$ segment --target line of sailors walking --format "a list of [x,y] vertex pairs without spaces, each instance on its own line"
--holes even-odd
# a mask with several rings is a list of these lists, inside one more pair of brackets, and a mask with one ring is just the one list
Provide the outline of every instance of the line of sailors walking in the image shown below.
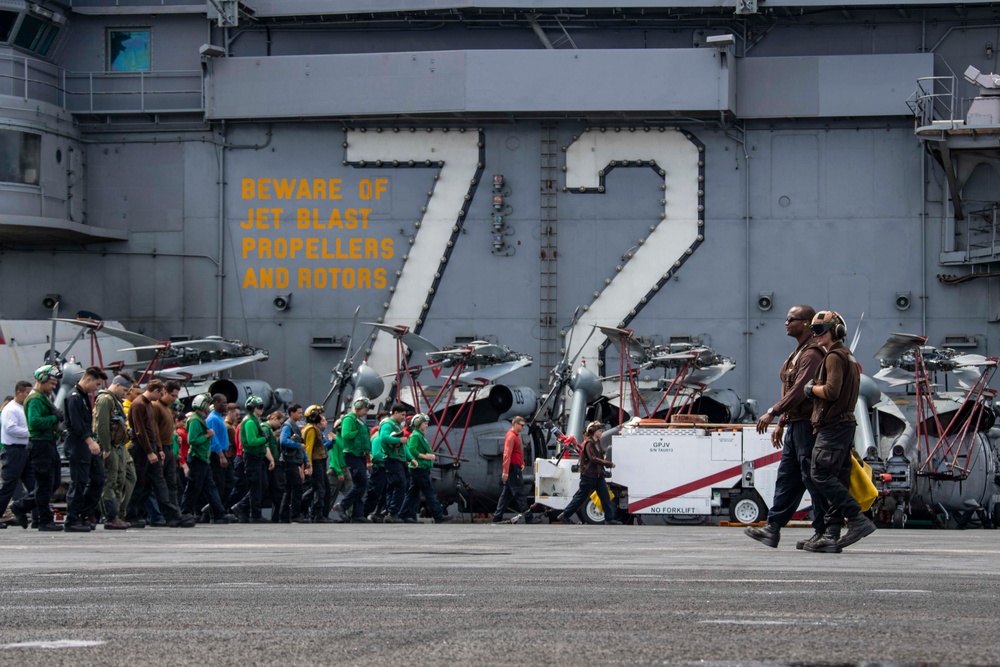
[[[106,530],[121,530],[147,526],[192,527],[199,521],[223,524],[234,521],[262,523],[265,496],[271,501],[271,522],[418,522],[421,495],[434,522],[448,521],[431,485],[430,471],[436,457],[424,435],[430,417],[419,413],[406,420],[407,407],[396,403],[373,430],[365,424],[371,402],[360,398],[328,434],[323,406],[290,406],[288,415],[275,411],[264,417],[264,400],[254,395],[245,400],[245,416],[221,394],[195,396],[187,416],[178,411],[180,384],[153,379],[141,389],[127,373],[116,375],[104,390],[99,388],[109,379],[99,367],[87,368],[59,410],[51,399],[63,376],[58,366],[45,364],[34,372],[35,383],[18,382],[13,398],[0,413],[0,516],[9,507],[15,524],[44,531],[91,532],[102,519]],[[56,524],[51,508],[52,495],[59,484],[61,464],[58,446],[64,426],[64,451],[71,471],[65,524]],[[339,493],[344,493],[343,502],[333,505]]]

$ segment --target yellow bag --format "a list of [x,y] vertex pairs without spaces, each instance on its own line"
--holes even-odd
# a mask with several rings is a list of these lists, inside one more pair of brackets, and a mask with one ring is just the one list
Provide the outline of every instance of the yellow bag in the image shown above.
[[873,472],[870,466],[859,458],[853,450],[851,452],[852,466],[849,491],[850,495],[859,503],[862,511],[868,511],[878,496],[878,491],[873,481]]

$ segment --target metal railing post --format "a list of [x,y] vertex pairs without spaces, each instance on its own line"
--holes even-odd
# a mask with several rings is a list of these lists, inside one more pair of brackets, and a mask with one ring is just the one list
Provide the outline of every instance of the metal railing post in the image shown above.
[[91,113],[95,112],[94,111],[94,97],[93,76],[93,72],[89,72],[89,108]]
[[145,113],[144,85],[144,72],[140,71],[140,111]]
[[24,86],[23,93],[25,102],[28,100],[28,82],[29,78],[28,73],[28,61],[27,57],[23,58],[24,76]]

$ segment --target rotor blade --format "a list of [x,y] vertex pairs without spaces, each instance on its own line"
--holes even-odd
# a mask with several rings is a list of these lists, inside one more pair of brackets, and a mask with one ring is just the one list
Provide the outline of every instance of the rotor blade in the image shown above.
[[512,372],[520,368],[531,365],[532,359],[520,359],[520,360],[498,364],[481,369],[468,371],[459,375],[459,382],[471,385],[484,385]]
[[684,383],[685,386],[695,385],[700,386],[708,385],[716,381],[733,369],[736,364],[729,362],[722,363],[695,370],[688,375]]
[[241,345],[236,344],[229,341],[209,338],[210,339],[199,339],[173,342],[169,343],[169,347],[173,349],[178,349],[187,348],[197,350],[214,352],[237,353],[243,349]]
[[985,356],[976,354],[966,354],[954,357],[952,360],[956,365],[965,367],[974,366],[989,366],[998,364],[996,360],[986,358]]
[[579,356],[583,351],[586,347],[590,339],[594,334],[597,330],[596,324],[591,330],[584,342],[577,352],[570,361],[569,364],[570,368],[574,364]]
[[980,379],[982,376],[982,372],[974,367],[964,367],[952,371],[961,387],[965,389],[969,389],[975,385]]
[[894,387],[909,384],[915,382],[915,375],[894,366],[889,366],[878,371],[872,378],[882,381]]
[[267,359],[268,355],[263,352],[258,352],[250,356],[228,359],[193,365],[163,369],[154,374],[158,377],[172,379],[186,379],[192,377],[199,377],[219,372],[252,362]]
[[473,350],[469,348],[451,348],[447,349],[424,353],[428,358],[447,357],[451,356],[458,357],[465,357],[473,354]]
[[[575,327],[570,325],[568,339],[565,344],[565,349],[562,361],[562,365],[565,366],[570,351]],[[574,312],[571,322],[575,323],[578,318],[580,310],[582,306],[578,305]]]
[[102,321],[78,319],[58,318],[52,318],[54,321],[66,323],[92,330],[96,330],[113,337],[118,338],[134,345],[149,345],[158,343],[159,341],[145,335],[119,328],[107,326]]
[[888,363],[893,363],[902,357],[910,349],[924,345],[927,339],[926,337],[912,334],[898,333],[893,333],[874,355],[874,357],[879,360]]
[[353,359],[351,355],[351,350],[353,343],[353,339],[355,332],[360,309],[360,305],[358,305],[354,313],[351,333],[349,337],[344,359],[350,359],[353,363]]
[[863,322],[864,313],[862,313],[859,319],[858,325],[856,329],[849,348],[853,354],[859,341],[861,332],[861,326]]
[[402,342],[413,352],[419,354],[427,354],[431,352],[435,352],[440,349],[427,339],[415,333],[409,332],[402,335]]
[[170,348],[171,347],[169,343],[158,343],[154,345],[149,345],[121,348],[117,351],[146,351],[151,350],[162,351]]

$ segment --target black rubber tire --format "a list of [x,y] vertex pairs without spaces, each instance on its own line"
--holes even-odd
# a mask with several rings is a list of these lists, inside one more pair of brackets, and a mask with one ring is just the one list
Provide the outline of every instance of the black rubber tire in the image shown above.
[[901,507],[897,507],[892,514],[891,525],[893,529],[901,529],[905,528],[906,519],[907,519],[904,509]]
[[766,520],[767,514],[767,508],[766,506],[755,491],[745,491],[737,495],[730,498],[729,510],[730,520],[735,523],[747,524],[751,524]]

